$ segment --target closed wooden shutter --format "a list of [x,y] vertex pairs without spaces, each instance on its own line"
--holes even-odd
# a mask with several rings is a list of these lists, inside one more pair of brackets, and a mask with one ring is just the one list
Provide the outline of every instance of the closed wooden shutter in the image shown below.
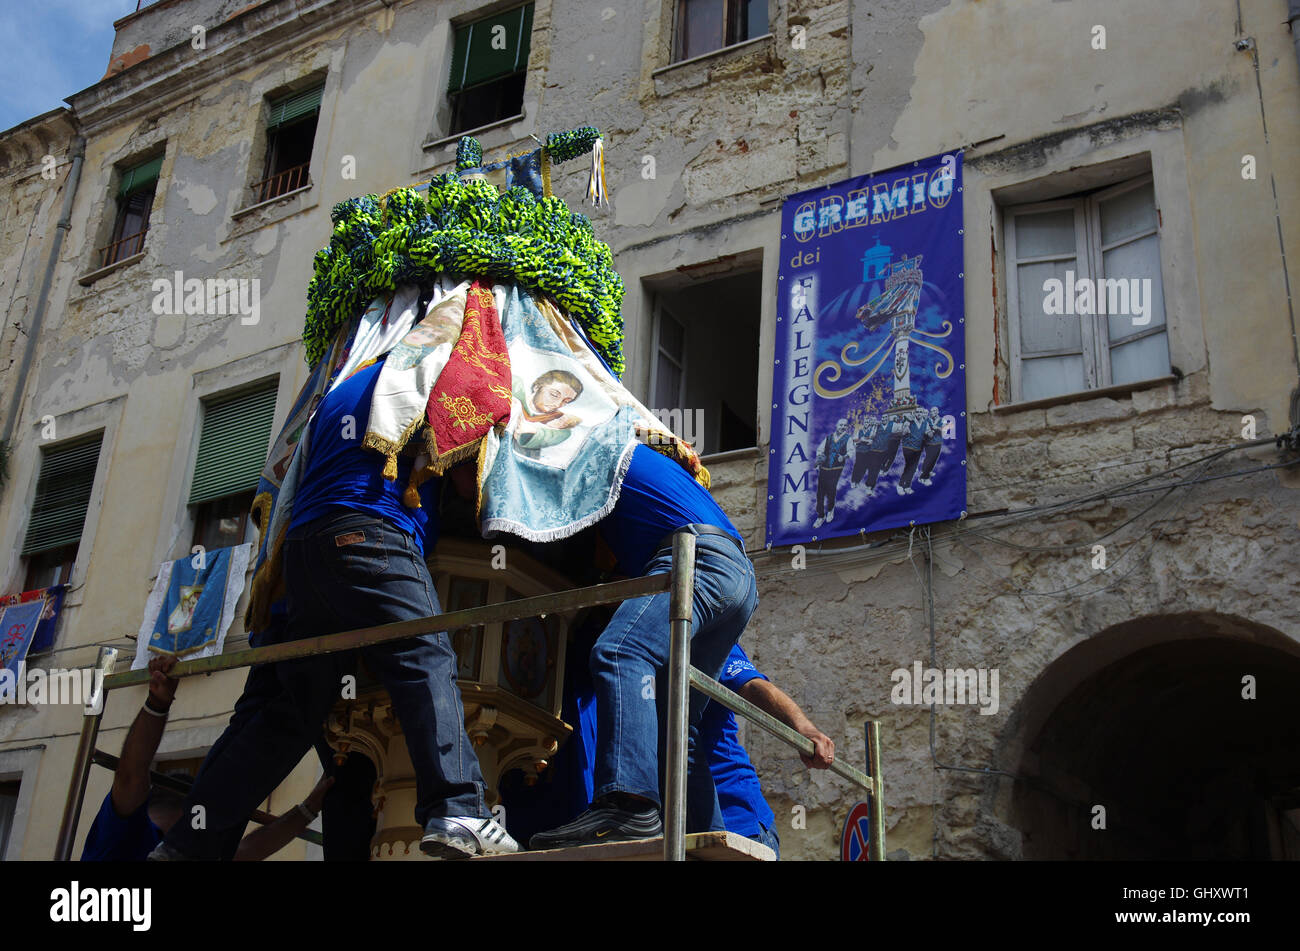
[[215,397],[204,402],[198,452],[188,505],[197,504],[256,488],[268,453],[278,385],[275,380],[255,389],[228,396]]
[[53,549],[79,541],[90,499],[102,440],[102,432],[92,438],[43,451],[31,516],[21,553],[25,556]]

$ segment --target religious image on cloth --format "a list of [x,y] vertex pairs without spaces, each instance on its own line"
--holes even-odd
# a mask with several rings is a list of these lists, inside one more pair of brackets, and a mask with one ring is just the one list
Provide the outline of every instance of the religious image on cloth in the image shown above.
[[966,506],[962,155],[954,152],[791,196],[783,205],[766,530],[767,546],[793,544],[963,517]]
[[144,668],[153,655],[172,655],[189,659],[221,653],[225,636],[234,617],[234,609],[244,588],[246,570],[252,554],[252,544],[216,549],[161,564],[146,606],[132,669]]

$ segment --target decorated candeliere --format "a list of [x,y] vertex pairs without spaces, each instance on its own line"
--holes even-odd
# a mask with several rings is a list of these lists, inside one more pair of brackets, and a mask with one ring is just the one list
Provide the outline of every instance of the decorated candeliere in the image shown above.
[[[622,281],[588,220],[550,193],[551,166],[591,153],[588,198],[604,203],[603,143],[594,127],[550,135],[537,149],[487,164],[477,141],[467,136],[458,147],[456,170],[415,186],[349,200],[335,206],[330,244],[316,255],[302,340],[311,373],[271,451],[252,509],[260,538],[246,621],[252,644],[267,642],[285,617],[280,553],[307,453],[312,411],[327,392],[350,375],[382,358],[362,441],[386,479],[397,478],[399,455],[415,456],[402,502],[417,509],[420,483],[463,461],[474,465],[474,513],[483,539],[511,536],[533,542],[557,542],[593,525],[612,511],[635,446],[643,442],[681,464],[704,487],[710,479],[693,448],[661,425],[622,385]],[[490,788],[507,768],[541,768],[570,729],[558,718],[567,618],[525,619],[453,635],[468,729]],[[380,823],[373,854],[396,858],[418,855],[419,829],[411,825],[414,777],[396,719],[378,687],[336,705],[326,737],[337,750],[361,750],[377,764]],[[488,546],[447,540],[427,556],[445,611],[568,587],[565,579],[513,554],[508,584],[492,576]]]

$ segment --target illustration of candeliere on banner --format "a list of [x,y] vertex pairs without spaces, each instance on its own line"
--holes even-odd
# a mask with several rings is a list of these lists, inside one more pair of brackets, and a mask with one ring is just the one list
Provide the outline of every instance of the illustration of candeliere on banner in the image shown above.
[[956,151],[791,196],[783,202],[766,537],[769,547],[960,518],[966,509],[962,155]]

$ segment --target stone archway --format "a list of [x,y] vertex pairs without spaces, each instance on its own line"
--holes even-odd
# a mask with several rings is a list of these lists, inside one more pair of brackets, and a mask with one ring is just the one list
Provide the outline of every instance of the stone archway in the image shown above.
[[[1023,859],[1300,859],[1300,644],[1263,625],[1210,612],[1146,617],[1114,626],[1066,652],[1047,667],[1022,699],[1010,721],[1000,760],[1019,778],[1001,785],[995,810],[1006,824],[1019,831]],[[1094,828],[1097,805],[1105,808],[1105,829]],[[1246,676],[1254,677],[1254,699],[1243,698]]]

